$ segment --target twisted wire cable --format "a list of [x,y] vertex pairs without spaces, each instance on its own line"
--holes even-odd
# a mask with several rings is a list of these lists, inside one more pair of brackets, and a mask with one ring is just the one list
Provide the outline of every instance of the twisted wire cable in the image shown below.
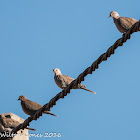
[[36,120],[41,116],[42,116],[42,112],[45,110],[50,110],[50,108],[52,108],[55,104],[56,106],[56,102],[60,99],[65,97],[69,92],[70,94],[70,90],[76,85],[80,84],[82,80],[83,82],[86,75],[87,76],[88,74],[92,74],[92,72],[96,70],[97,69],[98,69],[100,63],[107,60],[107,58],[109,58],[113,53],[114,55],[115,50],[120,46],[124,45],[122,44],[124,43],[129,39],[130,39],[132,33],[140,31],[140,20],[132,26],[127,32],[122,35],[122,38],[118,39],[106,52],[107,53],[102,54],[96,61],[92,63],[93,64],[89,67],[82,73],[73,81],[65,88],[53,98],[49,101],[50,102],[46,104],[41,108],[32,116],[28,117],[24,122],[25,123],[23,123],[18,126],[14,128],[12,132],[15,133],[19,130],[21,129],[25,129],[25,128],[30,125],[29,124],[31,121]]

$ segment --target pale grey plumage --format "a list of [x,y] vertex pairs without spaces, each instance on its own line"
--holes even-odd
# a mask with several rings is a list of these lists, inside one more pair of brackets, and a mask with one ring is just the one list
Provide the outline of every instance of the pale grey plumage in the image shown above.
[[[55,82],[59,88],[60,87],[62,89],[63,89],[69,85],[73,80],[76,80],[68,76],[62,74],[60,70],[61,69],[56,68],[52,71],[55,73],[54,78]],[[77,84],[79,85],[72,88],[75,89],[84,89],[85,90],[93,93],[96,94],[96,92],[94,92],[86,88],[86,86],[81,84]]]
[[112,11],[111,13],[110,11],[110,17],[112,17],[115,24],[118,30],[122,33],[128,32],[126,31],[129,30],[132,26],[134,24],[139,21],[137,21],[137,20],[133,18],[123,17],[119,16],[119,15],[116,11]]
[[[4,128],[4,130],[8,129],[6,130],[10,129],[8,128],[12,129],[16,127],[22,123],[11,118],[6,118],[4,114],[3,113],[0,117],[0,122],[1,124]],[[31,128],[27,127],[26,129],[27,129],[31,130],[36,131],[36,129]]]
[[[23,110],[26,114],[31,116],[35,114],[37,110],[41,108],[43,106],[39,104],[28,99],[26,98],[28,97],[26,97],[22,95],[23,96],[20,96],[18,100],[22,101],[21,102],[21,105]],[[43,113],[48,114],[55,116],[56,116],[56,115],[48,111],[44,111]]]

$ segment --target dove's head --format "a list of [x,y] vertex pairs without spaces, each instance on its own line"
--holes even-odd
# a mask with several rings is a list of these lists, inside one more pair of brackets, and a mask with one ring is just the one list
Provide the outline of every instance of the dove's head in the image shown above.
[[119,18],[120,17],[118,13],[116,11],[112,11],[111,13],[110,11],[110,16],[109,17],[115,18]]
[[20,96],[19,96],[18,100],[22,101],[26,101],[27,99],[28,98],[22,95]]
[[1,114],[0,117],[2,119],[6,118],[4,114]]
[[53,68],[53,73],[55,73],[55,75],[61,75],[61,73],[60,69],[56,68],[54,70]]

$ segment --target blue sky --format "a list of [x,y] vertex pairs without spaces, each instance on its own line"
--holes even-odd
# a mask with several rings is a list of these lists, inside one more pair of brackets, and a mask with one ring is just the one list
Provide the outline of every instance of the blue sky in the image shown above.
[[[131,1],[121,0],[116,1],[108,0],[104,1],[82,0],[73,0],[69,1],[63,0],[29,0],[20,1],[18,0],[2,0],[0,3],[0,15],[1,19],[0,26],[0,80],[1,106],[0,113],[4,113],[11,112],[25,119],[28,117],[22,110],[20,104],[17,100],[20,95],[25,95],[30,99],[43,105],[49,101],[49,100],[62,90],[56,86],[53,77],[52,70],[57,67],[61,69],[62,73],[75,78],[89,66],[117,40],[122,35],[116,28],[111,18],[108,18],[110,11],[116,10],[122,16],[132,17],[139,20],[139,10],[140,0],[135,0]],[[56,118],[48,115],[44,115],[37,121],[33,121],[30,126],[38,130],[36,133],[54,132],[61,133],[62,138],[49,138],[52,139],[65,140],[78,139],[83,140],[87,139],[104,140],[133,140],[140,140],[139,132],[140,128],[140,113],[139,109],[140,103],[139,79],[140,63],[139,64],[140,56],[139,54],[140,50],[140,34],[139,32],[132,35],[132,38],[125,43],[123,47],[119,47],[111,57],[100,65],[98,70],[91,75],[88,75],[83,83],[91,90],[96,91],[96,95],[83,90],[71,90],[71,94],[57,102],[57,104],[50,111],[60,116]],[[33,137],[29,140],[39,139]]]

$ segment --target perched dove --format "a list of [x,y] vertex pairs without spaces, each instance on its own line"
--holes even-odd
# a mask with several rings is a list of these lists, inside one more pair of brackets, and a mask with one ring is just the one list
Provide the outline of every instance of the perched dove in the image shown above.
[[[23,110],[26,114],[31,116],[35,114],[37,110],[41,108],[43,106],[39,104],[28,99],[26,98],[28,97],[23,96],[19,96],[19,99],[17,99],[21,101],[21,105]],[[58,116],[54,114],[49,112],[50,111],[45,111],[42,113],[49,114],[54,116]]]
[[[53,73],[55,73],[54,80],[55,78],[55,82],[59,88],[60,87],[62,89],[63,89],[69,85],[73,80],[76,80],[68,76],[62,74],[60,70],[61,69],[55,68],[54,70],[53,68]],[[86,86],[81,84],[78,84],[78,86],[76,86],[72,89],[84,89],[85,90],[93,93],[96,94],[96,92],[94,92],[86,88]]]
[[[5,129],[6,131],[6,128],[10,129],[8,128],[12,129],[16,127],[21,124],[20,122],[15,120],[11,118],[6,118],[4,114],[2,114],[0,120],[0,122]],[[36,131],[36,129],[31,128],[27,127],[26,129]]]
[[139,21],[135,20],[137,19],[125,17],[120,17],[118,13],[116,11],[112,11],[111,13],[110,11],[110,16],[108,17],[112,17],[117,28],[121,33],[124,33],[128,31],[126,30],[129,30],[132,26],[134,24]]

